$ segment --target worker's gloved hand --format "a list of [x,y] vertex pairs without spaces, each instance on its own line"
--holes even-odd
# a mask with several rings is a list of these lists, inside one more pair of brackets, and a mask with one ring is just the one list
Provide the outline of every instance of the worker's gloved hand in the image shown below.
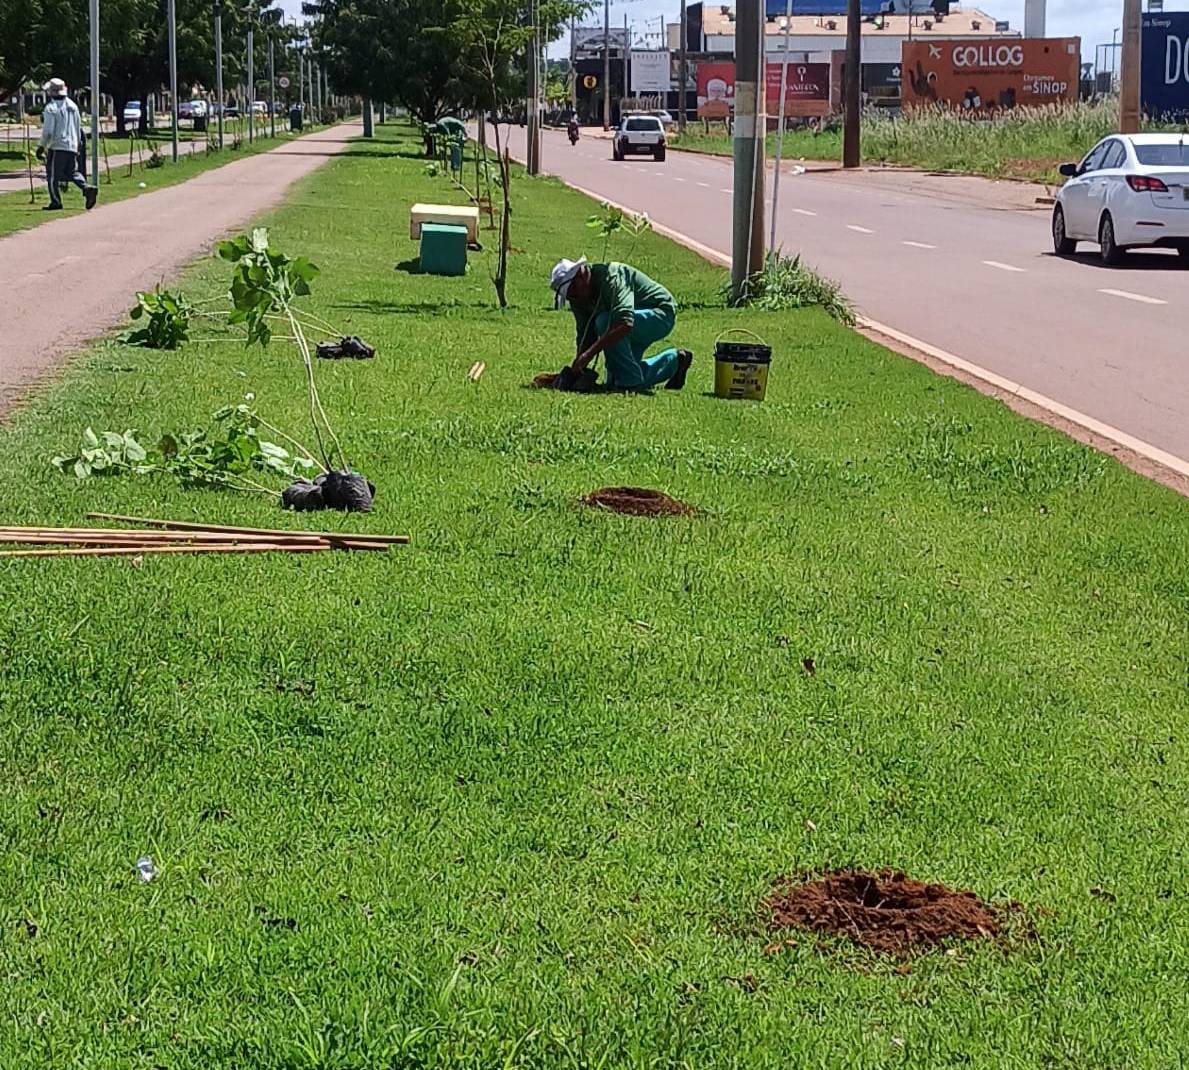
[[38,160],[44,160],[45,155],[45,151],[44,147],[39,146],[36,150],[35,155]]

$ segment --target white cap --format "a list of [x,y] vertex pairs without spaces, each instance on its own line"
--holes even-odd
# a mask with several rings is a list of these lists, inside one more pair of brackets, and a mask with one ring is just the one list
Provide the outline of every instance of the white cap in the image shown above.
[[582,266],[586,264],[586,257],[582,256],[576,261],[563,258],[553,268],[551,272],[550,285],[556,295],[556,307],[561,308],[566,299],[569,287]]
[[67,88],[66,84],[62,79],[56,78],[52,78],[43,85],[43,90],[55,97],[65,96],[67,92]]

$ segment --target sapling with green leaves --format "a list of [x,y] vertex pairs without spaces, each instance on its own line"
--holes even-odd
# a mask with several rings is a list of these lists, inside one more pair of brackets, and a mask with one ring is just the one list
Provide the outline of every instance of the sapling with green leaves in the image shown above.
[[647,213],[636,214],[626,213],[622,209],[607,202],[601,202],[600,211],[588,217],[586,226],[603,239],[603,247],[601,260],[606,261],[610,240],[613,235],[624,233],[632,240],[623,255],[626,261],[630,257],[641,234],[651,230],[651,223]]
[[247,345],[268,346],[273,337],[272,323],[281,320],[289,329],[289,337],[297,347],[304,366],[313,432],[326,472],[335,468],[335,455],[343,473],[350,470],[345,454],[319,398],[315,379],[312,354],[304,329],[330,326],[295,306],[295,300],[310,294],[310,284],[320,273],[318,268],[305,257],[290,258],[269,246],[267,229],[255,228],[250,235],[217,243],[218,256],[234,265],[230,293],[233,308],[227,320],[232,324],[243,324],[247,331]]
[[120,335],[121,342],[146,348],[174,350],[189,338],[188,332],[191,317],[197,312],[181,292],[173,292],[156,287],[153,291],[141,291],[137,293],[137,304],[130,311],[130,318],[137,324]]

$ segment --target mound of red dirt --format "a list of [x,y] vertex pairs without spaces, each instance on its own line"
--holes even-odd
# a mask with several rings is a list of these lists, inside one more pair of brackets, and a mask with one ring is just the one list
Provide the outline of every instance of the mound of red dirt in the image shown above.
[[999,922],[995,912],[970,891],[956,891],[940,884],[929,884],[910,878],[901,872],[887,869],[876,872],[840,870],[802,881],[783,883],[761,904],[770,917],[770,929],[798,928],[818,933],[844,936],[877,952],[904,952],[937,945],[948,939],[973,938],[992,938],[1000,934]]
[[692,507],[659,491],[632,487],[609,487],[592,492],[581,499],[587,505],[619,513],[640,516],[688,515],[694,512]]

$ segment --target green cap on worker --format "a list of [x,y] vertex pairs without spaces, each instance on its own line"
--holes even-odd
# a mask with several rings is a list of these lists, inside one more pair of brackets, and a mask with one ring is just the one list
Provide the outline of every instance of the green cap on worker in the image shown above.
[[564,305],[569,288],[582,266],[586,264],[586,256],[581,256],[577,261],[562,258],[553,268],[551,272],[550,284],[556,295],[555,307],[560,309]]

